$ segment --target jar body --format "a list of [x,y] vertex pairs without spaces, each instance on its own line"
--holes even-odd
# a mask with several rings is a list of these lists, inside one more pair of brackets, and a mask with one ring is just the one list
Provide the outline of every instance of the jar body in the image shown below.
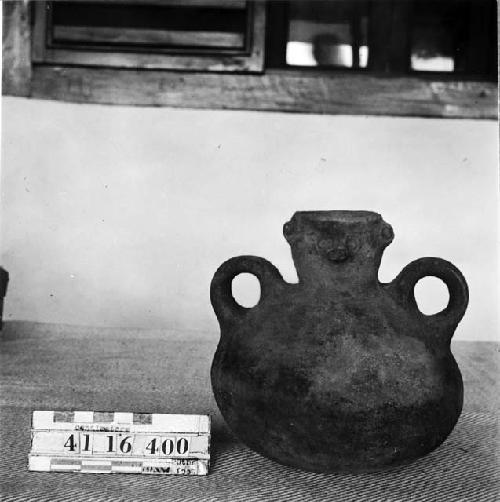
[[453,428],[461,412],[463,395],[462,378],[448,346],[433,347],[415,332],[415,327],[397,308],[391,297],[382,291],[359,298],[318,300],[316,296],[309,298],[296,286],[291,285],[280,301],[249,313],[245,320],[223,334],[212,364],[211,377],[216,401],[228,425],[241,440],[258,452],[281,463],[318,472],[346,471],[350,472],[376,470],[406,463],[427,453],[441,444]]

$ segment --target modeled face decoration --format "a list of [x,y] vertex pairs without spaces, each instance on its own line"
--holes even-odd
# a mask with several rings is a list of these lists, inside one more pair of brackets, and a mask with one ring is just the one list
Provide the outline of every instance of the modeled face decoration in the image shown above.
[[343,263],[360,260],[365,261],[380,255],[383,250],[392,240],[394,236],[391,226],[384,222],[377,213],[361,213],[357,219],[346,221],[343,217],[343,211],[332,212],[310,212],[296,213],[289,222],[284,225],[283,232],[295,255],[315,256],[332,263]]

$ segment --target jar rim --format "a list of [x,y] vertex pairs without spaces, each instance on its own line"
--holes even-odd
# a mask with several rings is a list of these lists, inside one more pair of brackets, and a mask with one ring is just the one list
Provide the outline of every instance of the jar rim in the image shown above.
[[381,221],[382,218],[380,214],[372,211],[360,210],[314,210],[312,211],[298,211],[294,213],[293,218],[304,218],[310,220],[322,222],[334,222],[357,223],[372,223]]

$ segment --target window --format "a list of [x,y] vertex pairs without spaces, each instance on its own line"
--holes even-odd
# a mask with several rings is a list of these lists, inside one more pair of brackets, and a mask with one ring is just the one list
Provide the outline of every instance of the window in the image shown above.
[[143,1],[138,0],[125,2],[101,1],[75,1],[35,2],[35,24],[34,61],[38,63],[50,63],[155,69],[175,69],[217,71],[259,71],[263,70],[264,8],[263,4],[234,0],[213,1],[207,0],[183,0]]
[[[275,18],[283,17],[287,19],[283,35],[274,47],[276,54],[272,62],[272,66],[286,68],[350,69],[397,74],[421,74],[431,72],[453,73],[464,76],[482,76],[495,81],[497,75],[496,2],[492,0],[335,0],[312,1],[302,0],[282,3],[281,12],[275,12]],[[271,17],[269,24],[271,29],[275,21]]]
[[358,69],[367,67],[368,55],[367,39],[368,17],[368,6],[366,2],[357,1],[353,2],[343,1],[330,2],[325,1],[306,2],[291,2],[289,6],[288,34],[286,45],[286,64],[290,66],[337,67]]
[[415,71],[441,71],[467,75],[488,75],[491,79],[496,79],[497,69],[497,42],[496,38],[497,28],[496,2],[483,0],[469,1],[447,1],[425,0],[414,3],[411,14],[412,18],[410,39],[411,61],[411,69]]

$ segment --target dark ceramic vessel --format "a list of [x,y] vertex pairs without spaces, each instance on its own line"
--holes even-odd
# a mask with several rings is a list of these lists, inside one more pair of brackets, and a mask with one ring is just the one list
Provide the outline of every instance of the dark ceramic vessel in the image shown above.
[[[404,464],[430,452],[443,442],[456,424],[462,409],[463,389],[461,374],[450,350],[451,338],[467,307],[468,289],[460,270],[441,258],[422,258],[408,264],[390,284],[378,282],[378,270],[384,248],[393,240],[393,230],[378,214],[364,211],[297,212],[284,227],[284,234],[290,245],[299,280],[296,285],[285,282],[277,269],[262,257],[242,256],[227,260],[216,272],[211,285],[211,300],[221,328],[221,337],[212,365],[211,375],[214,394],[221,412],[233,432],[253,450],[281,463],[316,472],[350,471],[355,472],[376,470]],[[448,306],[440,313],[428,316],[419,311],[413,294],[416,282],[426,276],[436,276],[446,283],[450,296]],[[261,283],[261,299],[255,307],[248,309],[237,304],[231,294],[232,278],[243,272],[254,274]]]

